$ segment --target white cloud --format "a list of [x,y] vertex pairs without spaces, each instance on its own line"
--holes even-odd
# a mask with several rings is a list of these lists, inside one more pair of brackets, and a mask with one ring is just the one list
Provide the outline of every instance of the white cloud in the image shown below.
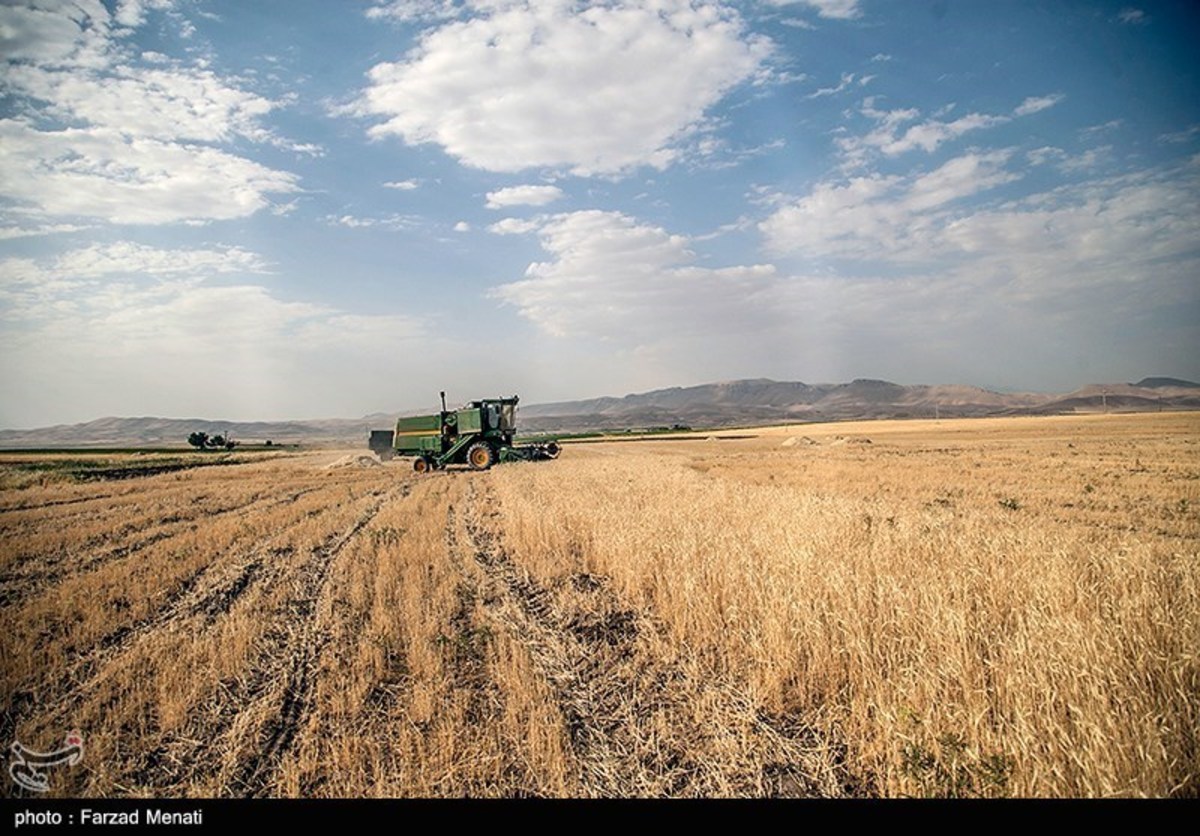
[[69,129],[58,131],[40,131],[19,120],[0,120],[0,144],[6,177],[0,191],[23,208],[45,215],[90,217],[117,223],[148,224],[243,217],[269,206],[269,195],[298,191],[296,177],[208,146],[178,144],[151,139],[129,139],[113,129]]
[[1059,148],[1051,146],[1045,146],[1030,150],[1025,154],[1031,165],[1043,165],[1065,159],[1067,156],[1066,152]]
[[[1116,321],[1152,304],[1140,292],[1159,295],[1152,303],[1163,306],[1196,303],[1193,282],[1198,260],[1194,242],[1200,239],[1200,174],[1197,167],[1086,181],[988,207],[960,201],[1015,177],[1001,167],[1003,156],[965,155],[925,175],[856,178],[842,184],[822,184],[805,197],[778,209],[759,226],[773,249],[812,258],[846,258],[846,272],[887,270],[886,265],[925,269],[927,287],[972,307],[962,294],[977,294],[997,305],[1027,305],[1041,313],[1091,311],[1090,316]],[[1039,149],[1045,158],[1069,166],[1076,162],[1054,149]]]
[[524,3],[498,2],[467,20],[453,21],[424,33],[418,46],[401,61],[377,64],[369,73],[370,84],[348,111],[364,117],[383,117],[369,132],[372,137],[396,136],[411,144],[435,143],[468,166],[502,173],[540,167],[567,170],[580,175],[620,173],[639,166],[665,167],[679,156],[678,144],[728,90],[753,77],[772,50],[768,40],[747,34],[737,12],[714,4],[666,0],[579,7],[549,0],[530,0]]
[[459,221],[454,225],[453,230],[456,232],[463,233],[471,231],[471,226],[468,222],[464,221]]
[[[1050,108],[1065,98],[1061,93],[1037,97],[1028,97],[1014,109],[1012,116],[987,114],[974,112],[952,120],[944,119],[956,106],[952,103],[938,109],[931,118],[911,124],[922,115],[916,108],[882,110],[875,107],[877,97],[866,97],[859,112],[876,123],[863,135],[843,135],[834,140],[842,158],[842,171],[854,171],[864,168],[875,155],[880,154],[886,157],[896,157],[918,149],[931,154],[945,144],[968,134],[1011,122],[1013,118],[1023,117]],[[847,85],[852,76],[843,76],[843,86]],[[819,91],[817,95],[834,90]]]
[[855,77],[855,73],[843,73],[838,85],[831,87],[821,88],[805,97],[811,99],[834,95],[847,89],[853,82]]
[[60,67],[103,67],[112,59],[109,37],[111,19],[107,8],[98,0],[48,0],[44,2],[0,5],[0,53],[9,62],[31,61],[41,65]]
[[947,122],[931,120],[908,128],[901,136],[887,139],[877,146],[886,156],[895,156],[918,148],[931,153],[944,143],[970,132],[994,126],[1008,121],[1007,117],[972,113],[953,121]]
[[1018,106],[1013,111],[1015,116],[1024,116],[1039,112],[1054,106],[1064,99],[1065,95],[1058,93],[1037,97],[1028,97]]
[[[71,251],[53,259],[0,259],[0,387],[10,398],[4,412],[6,424],[36,421],[43,414],[75,415],[81,420],[101,414],[160,414],[163,410],[222,417],[300,416],[309,413],[313,386],[319,386],[327,404],[343,396],[363,397],[378,385],[378,359],[401,351],[408,341],[419,338],[428,346],[430,338],[416,320],[400,315],[366,315],[321,304],[281,298],[275,291],[245,278],[266,269],[260,256],[236,247],[158,249],[129,241]],[[218,274],[224,277],[220,285],[207,281]],[[89,413],[79,416],[80,402]]]
[[1073,173],[1090,171],[1102,165],[1111,158],[1113,150],[1111,144],[1090,149],[1076,156],[1064,158],[1058,166],[1063,171]]
[[455,0],[385,0],[374,4],[364,12],[369,19],[384,19],[402,23],[417,21],[437,20],[453,18],[459,13],[460,6],[456,6]]
[[65,122],[84,122],[97,128],[110,128],[130,136],[190,140],[212,143],[227,141],[239,136],[261,141],[269,136],[258,121],[276,106],[274,102],[229,85],[210,71],[186,68],[150,69],[119,66],[102,75],[19,66],[9,68],[4,84],[22,94],[49,103],[46,113]]
[[[702,358],[701,380],[735,376],[752,367],[775,376],[834,379],[865,373],[901,378],[920,367],[943,379],[979,374],[975,358],[1003,351],[1007,363],[1035,369],[1048,353],[1061,354],[1095,343],[1097,327],[1109,337],[1150,305],[1196,304],[1196,253],[1188,251],[1200,225],[1195,183],[1175,183],[1170,176],[1104,181],[981,210],[956,204],[956,197],[971,195],[975,180],[1004,178],[993,160],[963,158],[928,173],[858,182],[839,198],[846,207],[874,203],[876,223],[900,245],[892,251],[863,241],[851,251],[863,269],[788,275],[767,264],[715,268],[698,265],[694,240],[616,212],[584,211],[547,216],[525,224],[547,255],[528,266],[524,276],[494,289],[493,297],[515,308],[566,352],[590,349],[633,373],[652,369],[659,380],[697,379],[697,358]],[[1119,340],[1100,361],[1107,363],[1136,349],[1139,362],[1151,362],[1156,348]],[[871,215],[859,212],[854,223],[873,223]],[[913,260],[917,248],[927,257]]]
[[341,226],[353,229],[370,228],[379,228],[393,230],[413,229],[421,224],[420,216],[393,214],[381,217],[365,217],[348,214],[325,216],[324,220],[328,225]]
[[799,4],[806,6],[816,11],[818,16],[829,19],[854,19],[862,16],[859,0],[767,0],[771,5],[780,6]]
[[13,239],[83,231],[92,227],[73,224],[46,224],[34,227],[22,226],[12,226],[0,227],[0,240],[9,240]]
[[1141,25],[1147,23],[1149,19],[1143,10],[1131,7],[1124,7],[1118,14],[1118,19],[1121,23],[1129,25]]
[[542,218],[532,220],[513,218],[505,218],[488,226],[488,232],[500,235],[511,235],[526,234],[541,228]]
[[1017,176],[1003,169],[1012,152],[1000,151],[985,154],[971,153],[952,159],[933,171],[904,177],[875,175],[819,184],[806,197],[779,208],[759,225],[771,249],[780,253],[799,253],[808,257],[836,256],[856,259],[919,258],[930,256],[928,238],[951,217],[945,210],[946,205],[1012,180]]
[[382,183],[385,188],[403,191],[409,191],[418,189],[420,185],[419,181],[412,179],[408,179],[400,181],[393,181]]
[[147,275],[158,277],[239,273],[263,273],[268,271],[268,265],[258,254],[235,246],[163,249],[126,241],[109,244],[99,244],[66,252],[53,259],[45,269],[46,275],[87,279],[111,276]]
[[279,105],[198,64],[188,67],[156,59],[153,66],[137,65],[133,48],[122,40],[123,26],[142,26],[150,9],[162,10],[174,5],[166,0],[141,0],[119,4],[113,17],[101,3],[40,0],[34,5],[0,6],[0,41],[12,39],[0,92],[16,99],[32,117],[0,120],[5,172],[0,194],[14,204],[7,213],[94,218],[119,223],[154,224],[244,217],[270,205],[269,195],[297,191],[297,179],[219,147],[240,138],[273,144],[302,153],[318,153],[320,148],[290,144],[262,126],[261,119]]
[[175,5],[174,0],[120,0],[114,18],[117,23],[123,26],[134,28],[141,26],[145,21],[147,9],[165,10],[171,8]]
[[563,198],[563,191],[556,186],[546,185],[521,185],[523,186],[507,187],[487,194],[487,207],[491,209],[497,209],[521,205],[542,206]]
[[1091,126],[1084,128],[1079,131],[1080,136],[1085,139],[1091,139],[1098,136],[1115,130],[1124,124],[1124,120],[1120,119],[1115,119],[1107,122]]
[[1180,131],[1163,134],[1158,137],[1158,141],[1171,144],[1185,144],[1194,140],[1200,135],[1200,125],[1193,125],[1188,128]]
[[688,239],[615,212],[591,210],[550,216],[526,227],[536,232],[549,260],[528,265],[524,278],[495,288],[493,296],[517,307],[521,314],[554,336],[586,336],[635,344],[654,343],[670,336],[697,336],[715,328],[722,335],[763,317],[771,317],[771,299],[766,292],[776,271],[768,264],[715,269],[695,266]]
[[1025,154],[1031,164],[1036,165],[1053,164],[1058,170],[1068,173],[1087,172],[1100,166],[1111,158],[1113,147],[1108,145],[1090,149],[1073,156],[1059,148],[1047,146],[1034,149]]

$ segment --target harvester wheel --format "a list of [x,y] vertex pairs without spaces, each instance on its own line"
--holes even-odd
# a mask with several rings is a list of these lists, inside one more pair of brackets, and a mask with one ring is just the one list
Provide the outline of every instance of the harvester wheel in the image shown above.
[[413,468],[416,473],[423,474],[429,472],[432,468],[432,464],[429,458],[423,456],[416,459],[413,464]]
[[547,456],[551,459],[556,459],[559,455],[561,451],[560,445],[552,441],[547,444],[544,449]]
[[495,462],[496,456],[495,452],[491,446],[485,442],[480,441],[471,445],[468,450],[467,457],[468,462],[473,469],[478,470],[488,470]]

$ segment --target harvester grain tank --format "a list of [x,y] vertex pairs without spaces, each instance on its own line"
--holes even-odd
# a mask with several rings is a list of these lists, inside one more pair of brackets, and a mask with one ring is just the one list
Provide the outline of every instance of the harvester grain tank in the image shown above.
[[421,473],[455,464],[466,464],[477,470],[486,470],[498,462],[556,459],[561,449],[555,441],[515,444],[517,396],[471,401],[460,409],[447,410],[443,391],[441,395],[442,409],[437,414],[399,418],[389,441],[386,431],[372,431],[370,447],[381,455],[414,456],[414,470]]

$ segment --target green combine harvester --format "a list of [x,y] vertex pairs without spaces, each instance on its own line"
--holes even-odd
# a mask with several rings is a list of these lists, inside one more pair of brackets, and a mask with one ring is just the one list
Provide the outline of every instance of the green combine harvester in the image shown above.
[[476,470],[486,470],[498,462],[544,460],[557,458],[561,448],[556,441],[519,444],[514,443],[518,397],[479,400],[470,402],[459,410],[446,410],[445,392],[441,392],[442,410],[438,414],[398,418],[394,431],[376,430],[371,432],[369,447],[384,459],[400,456],[414,456],[413,469],[420,474],[454,464],[465,464]]

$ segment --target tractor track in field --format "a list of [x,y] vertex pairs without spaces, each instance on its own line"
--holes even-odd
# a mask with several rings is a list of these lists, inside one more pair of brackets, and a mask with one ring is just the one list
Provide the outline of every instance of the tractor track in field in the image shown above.
[[[595,797],[610,797],[628,794],[634,765],[627,763],[627,748],[617,739],[628,736],[603,716],[596,697],[606,684],[617,686],[621,683],[604,683],[604,671],[588,670],[582,657],[582,648],[574,646],[568,631],[555,615],[550,595],[542,586],[518,568],[476,517],[464,514],[463,525],[470,553],[492,588],[487,604],[513,637],[526,647],[537,671],[550,686],[566,724],[572,750],[581,768],[580,778],[585,794]],[[468,498],[468,507],[479,504],[474,496]]]
[[131,491],[123,493],[91,494],[85,496],[24,505],[0,506],[0,514],[12,513],[64,506],[104,500],[120,496],[126,496],[137,491]]
[[[70,552],[62,551],[53,556],[42,558],[41,565],[5,572],[0,581],[0,605],[11,606],[28,600],[48,587],[68,577],[81,575],[104,564],[123,559],[164,541],[195,531],[202,525],[232,515],[241,517],[297,502],[300,497],[320,489],[315,487],[291,492],[283,497],[273,497],[265,492],[260,492],[247,502],[213,511],[200,511],[188,516],[180,515],[159,524],[170,527],[155,532],[131,543],[124,543],[73,561]],[[24,564],[37,557],[32,555]],[[87,550],[86,543],[79,551]]]
[[489,636],[488,631],[476,622],[476,606],[481,596],[478,584],[467,569],[463,554],[465,550],[459,535],[458,514],[454,506],[447,507],[444,539],[447,553],[454,569],[460,578],[455,591],[455,607],[450,618],[448,635],[442,635],[443,651],[448,654],[449,667],[456,688],[467,691],[467,712],[474,722],[483,722],[487,719],[489,706],[495,707],[499,700],[495,685],[489,677],[486,655],[486,646]]
[[[847,785],[836,764],[842,760],[841,750],[826,744],[814,730],[794,719],[768,717],[743,695],[718,685],[695,680],[678,660],[657,658],[643,639],[651,637],[660,629],[649,615],[623,607],[604,578],[581,574],[570,578],[576,593],[605,599],[597,609],[565,609],[556,602],[556,595],[517,565],[475,509],[494,507],[493,501],[470,484],[462,524],[466,543],[485,579],[479,587],[486,607],[514,639],[525,646],[536,669],[555,695],[577,763],[584,794],[595,797],[632,796],[701,796],[725,794],[764,796],[842,797]],[[711,767],[702,752],[719,733],[697,727],[689,703],[702,696],[754,736],[756,748],[736,769]],[[674,740],[658,740],[655,729],[664,725],[677,733]]]
[[[395,491],[373,491],[358,499],[373,499],[350,527],[311,549],[304,564],[286,571],[274,561],[260,559],[265,552],[281,556],[279,552],[259,548],[258,555],[225,570],[222,582],[190,600],[185,614],[200,618],[207,628],[250,587],[290,580],[293,591],[264,617],[270,620],[251,668],[246,674],[219,682],[211,695],[196,706],[194,716],[184,728],[167,734],[142,755],[127,777],[131,784],[161,794],[177,794],[200,781],[214,778],[223,796],[257,796],[265,793],[280,762],[292,746],[308,712],[319,656],[329,637],[317,628],[317,606],[331,564],[346,546],[371,521],[387,500],[397,497]],[[248,726],[255,737],[254,745],[242,748],[236,761],[232,759]],[[264,717],[257,731],[252,730],[258,716]],[[408,485],[399,488],[400,498],[408,494]],[[272,687],[283,681],[283,689]]]
[[[109,666],[143,639],[178,621],[200,617],[208,627],[253,585],[277,578],[284,572],[279,560],[292,554],[291,546],[272,546],[285,537],[302,519],[245,550],[240,557],[230,562],[205,564],[183,577],[153,612],[132,623],[124,624],[105,634],[78,655],[66,658],[56,691],[64,696],[46,713],[52,717],[66,717],[87,698],[100,682]],[[0,734],[11,732],[23,718],[20,711],[10,711],[0,721]],[[21,705],[20,693],[38,687],[40,683],[19,683],[13,702]]]
[[[275,710],[267,713],[268,720],[260,730],[254,753],[240,762],[229,782],[222,785],[242,796],[260,797],[266,794],[282,760],[294,746],[298,735],[312,709],[312,694],[321,654],[330,637],[328,631],[320,628],[318,606],[327,583],[330,567],[345,548],[371,521],[389,499],[401,499],[408,495],[411,487],[407,484],[391,491],[376,491],[371,494],[375,499],[347,530],[313,550],[311,558],[299,572],[296,594],[290,596],[285,606],[287,615],[300,622],[298,627],[288,630],[276,620],[267,634],[265,655],[268,665],[254,678],[263,684],[282,680],[285,684]],[[276,698],[272,693],[261,698],[272,704]]]

